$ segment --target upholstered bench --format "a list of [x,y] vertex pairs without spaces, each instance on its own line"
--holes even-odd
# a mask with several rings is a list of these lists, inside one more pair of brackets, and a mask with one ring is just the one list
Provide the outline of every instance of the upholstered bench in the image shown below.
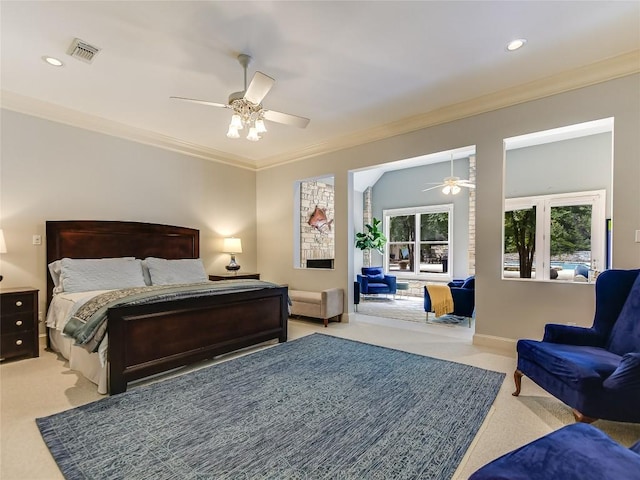
[[297,290],[289,290],[289,296],[291,303],[291,315],[303,316],[322,319],[326,328],[329,320],[337,317],[337,322],[340,322],[344,309],[344,292],[339,287],[318,292],[314,292]]

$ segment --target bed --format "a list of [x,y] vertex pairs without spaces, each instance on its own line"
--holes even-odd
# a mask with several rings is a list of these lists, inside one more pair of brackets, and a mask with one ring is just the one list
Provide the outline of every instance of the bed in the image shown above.
[[[125,392],[128,382],[271,340],[287,341],[288,300],[286,287],[271,284],[270,288],[258,288],[215,295],[109,308],[106,321],[108,338],[105,363],[100,363],[99,352],[93,353],[74,345],[58,329],[48,327],[48,345],[67,358],[72,369],[77,370],[98,385],[98,392],[113,394]],[[153,257],[170,260],[199,258],[199,230],[188,228],[147,223],[112,221],[47,221],[46,226],[47,250],[47,265],[64,258],[83,259],[134,257],[138,259]],[[47,270],[47,310],[49,311],[55,288],[54,281]]]

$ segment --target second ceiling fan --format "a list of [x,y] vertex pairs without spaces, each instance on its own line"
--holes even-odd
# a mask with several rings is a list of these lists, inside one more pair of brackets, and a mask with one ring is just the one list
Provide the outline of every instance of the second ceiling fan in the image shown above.
[[205,105],[231,109],[233,113],[227,136],[231,138],[239,138],[239,130],[248,129],[247,140],[258,141],[261,133],[266,132],[264,120],[305,128],[309,124],[310,119],[290,114],[264,109],[261,103],[276,81],[262,72],[256,71],[251,81],[247,87],[247,69],[252,57],[245,54],[239,54],[238,60],[244,70],[244,91],[230,93],[227,104],[212,102],[204,100],[173,96],[169,98]]
[[451,155],[450,166],[451,170],[450,176],[444,178],[442,182],[436,183],[432,182],[429,184],[436,185],[422,190],[424,192],[443,187],[442,188],[442,192],[447,195],[450,194],[454,195],[460,192],[462,187],[473,189],[475,188],[475,184],[467,180],[453,175],[453,155]]

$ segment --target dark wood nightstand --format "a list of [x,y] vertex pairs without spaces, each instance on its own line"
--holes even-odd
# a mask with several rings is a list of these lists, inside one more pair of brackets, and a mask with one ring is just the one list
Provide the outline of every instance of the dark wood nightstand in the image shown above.
[[0,292],[0,361],[23,356],[39,357],[38,324],[38,290],[30,287],[20,287],[18,288],[3,288]]
[[239,273],[235,272],[237,273],[232,273],[216,275],[209,275],[209,280],[212,281],[228,280],[241,279],[251,279],[260,280],[260,273]]

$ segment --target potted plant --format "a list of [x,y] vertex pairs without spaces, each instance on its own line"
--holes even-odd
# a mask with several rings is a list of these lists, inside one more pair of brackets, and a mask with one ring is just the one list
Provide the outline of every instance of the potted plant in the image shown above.
[[365,224],[365,232],[356,233],[355,238],[356,238],[355,247],[361,250],[365,253],[365,260],[366,266],[370,266],[370,255],[367,255],[370,250],[375,250],[384,255],[384,247],[386,244],[387,240],[380,227],[381,221],[373,217],[371,224]]

